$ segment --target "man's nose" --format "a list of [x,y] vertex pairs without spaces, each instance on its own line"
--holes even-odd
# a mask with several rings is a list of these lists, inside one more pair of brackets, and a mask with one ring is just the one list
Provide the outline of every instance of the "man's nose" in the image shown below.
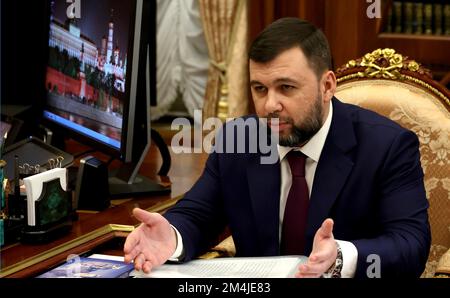
[[278,98],[278,97],[277,93],[271,90],[269,90],[267,94],[267,98],[265,106],[266,112],[270,113],[279,112],[282,110],[282,106]]

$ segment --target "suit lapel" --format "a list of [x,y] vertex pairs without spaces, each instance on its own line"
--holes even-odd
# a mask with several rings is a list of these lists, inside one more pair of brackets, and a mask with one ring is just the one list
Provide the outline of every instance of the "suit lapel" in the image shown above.
[[265,251],[265,254],[271,254],[275,255],[279,253],[279,210],[280,188],[280,166],[279,161],[275,164],[261,164],[260,159],[261,155],[253,153],[247,162],[247,170],[248,184],[251,202],[258,231],[259,237],[264,244],[262,247],[270,243],[269,248],[270,251]]
[[315,174],[312,192],[311,195],[308,215],[307,236],[308,242],[306,251],[309,253],[312,246],[312,241],[317,230],[329,215],[331,209],[353,168],[353,161],[348,153],[356,144],[352,121],[347,114],[345,106],[336,99],[333,99],[333,116],[331,125]]

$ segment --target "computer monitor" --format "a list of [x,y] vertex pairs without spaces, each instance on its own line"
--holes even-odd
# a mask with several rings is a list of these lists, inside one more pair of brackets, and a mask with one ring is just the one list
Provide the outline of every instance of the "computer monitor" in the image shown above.
[[155,73],[155,66],[150,67],[151,57],[157,49],[149,46],[150,36],[156,32],[149,32],[150,22],[155,22],[155,1],[147,0],[124,1],[120,0],[73,1],[69,3],[65,0],[55,0],[50,2],[50,25],[48,42],[49,50],[45,84],[46,90],[45,107],[43,113],[44,120],[54,128],[123,161],[123,165],[109,180],[111,195],[150,194],[169,192],[170,189],[155,183],[137,173],[148,151],[151,142],[149,113],[150,105],[150,94],[155,94],[153,90],[156,86],[150,84]]

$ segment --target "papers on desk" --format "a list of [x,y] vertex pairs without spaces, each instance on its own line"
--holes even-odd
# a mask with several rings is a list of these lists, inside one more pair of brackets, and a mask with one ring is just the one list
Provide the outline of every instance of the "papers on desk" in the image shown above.
[[27,197],[27,222],[29,226],[36,226],[36,218],[35,203],[41,196],[43,188],[43,183],[46,182],[51,181],[55,179],[59,179],[61,187],[64,191],[67,191],[67,168],[56,168],[31,176],[27,177],[23,179],[26,191]]
[[307,257],[303,256],[279,256],[275,257],[249,257],[241,258],[237,257],[195,260],[181,264],[165,264],[152,270],[149,274],[135,270],[130,273],[130,277],[145,278],[278,278],[293,277],[298,270],[298,266],[307,261]]

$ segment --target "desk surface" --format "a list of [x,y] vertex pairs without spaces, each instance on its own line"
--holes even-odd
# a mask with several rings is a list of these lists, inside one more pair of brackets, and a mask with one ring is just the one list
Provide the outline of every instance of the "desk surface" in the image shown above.
[[[206,153],[198,154],[190,153],[175,154],[171,150],[172,164],[168,177],[158,177],[156,174],[162,162],[160,155],[156,146],[151,146],[150,151],[143,163],[139,173],[152,179],[166,182],[170,180],[172,187],[171,194],[159,196],[132,198],[121,200],[113,200],[110,208],[101,212],[78,212],[79,218],[74,224],[69,233],[47,244],[33,245],[17,243],[6,246],[1,249],[0,277],[6,276],[11,277],[22,277],[33,276],[41,271],[65,260],[69,254],[80,254],[87,251],[109,239],[116,237],[125,237],[132,227],[140,223],[131,216],[132,209],[137,206],[141,208],[156,212],[162,212],[175,203],[180,196],[190,189],[201,174],[207,157]],[[71,148],[70,153],[82,152],[83,147],[77,143],[73,143],[67,148]],[[113,162],[112,167],[119,166],[120,162]],[[99,159],[108,159],[100,154],[98,154]]]

